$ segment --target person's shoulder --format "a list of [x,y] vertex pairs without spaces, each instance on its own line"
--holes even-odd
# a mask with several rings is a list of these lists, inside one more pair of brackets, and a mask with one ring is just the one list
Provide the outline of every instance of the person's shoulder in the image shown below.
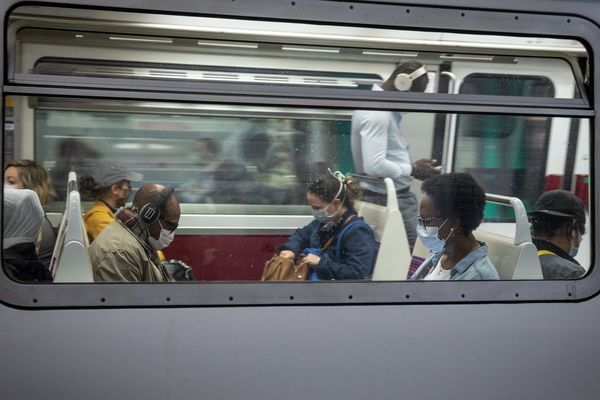
[[101,217],[107,215],[112,217],[113,215],[112,210],[105,204],[99,201],[97,201],[88,208],[84,213],[84,219],[95,218]]
[[585,274],[585,269],[578,264],[554,254],[546,254],[539,257],[544,279],[572,279],[577,278]]
[[479,279],[488,280],[499,280],[499,275],[493,263],[489,257],[485,255],[474,262],[470,268],[465,272],[469,273],[469,269],[473,273],[477,274]]
[[374,234],[374,231],[372,227],[365,221],[363,217],[355,216],[352,221],[349,222],[348,232],[365,233]]
[[116,243],[117,244],[124,244],[128,242],[130,235],[132,238],[132,234],[118,221],[114,220],[105,227],[98,235],[95,240],[91,243],[90,248],[99,247],[112,246]]

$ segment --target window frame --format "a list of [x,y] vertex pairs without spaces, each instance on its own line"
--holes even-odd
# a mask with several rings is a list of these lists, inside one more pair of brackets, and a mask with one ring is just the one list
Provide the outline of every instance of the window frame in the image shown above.
[[[304,284],[263,282],[140,284],[117,283],[73,284],[24,284],[11,281],[4,272],[0,273],[0,301],[16,307],[31,308],[147,307],[305,305],[360,304],[364,305],[565,301],[580,301],[597,295],[600,290],[600,268],[594,268],[594,247],[590,272],[582,279],[570,281],[480,281],[429,282],[415,281],[381,282],[317,282]],[[56,76],[34,77],[15,74],[15,81],[9,83],[5,63],[0,66],[3,78],[2,95],[51,96],[152,100],[259,105],[287,105],[301,107],[316,107],[468,113],[529,114],[590,119],[590,133],[598,124],[598,84],[593,75],[590,95],[580,86],[581,99],[499,98],[495,96],[457,96],[440,94],[370,92],[367,99],[364,93],[332,89],[316,91],[306,87],[292,93],[284,88],[253,85],[235,88],[229,84],[204,83],[195,85],[175,82],[137,82],[125,79],[76,78]],[[585,18],[570,15],[469,10],[447,7],[408,6],[388,3],[357,3],[350,7],[348,3],[311,0],[275,7],[267,0],[239,2],[176,0],[166,5],[154,4],[154,12],[188,15],[251,18],[280,21],[322,23],[405,29],[429,29],[460,33],[496,34],[500,33],[550,37],[576,38],[588,46],[591,67],[600,65],[600,28]],[[600,208],[591,189],[590,235],[593,244],[599,231],[594,219]],[[7,18],[3,18],[1,33],[5,58],[10,59],[12,49],[8,44],[12,33],[6,31]],[[105,0],[102,10],[131,11],[115,0]],[[60,6],[83,8],[87,3],[82,0],[65,2]],[[6,17],[11,10],[8,3],[2,3],[0,13]],[[592,133],[593,154],[599,154],[600,148]],[[590,174],[598,177],[598,168],[592,160]],[[39,0],[39,4],[56,5],[51,2]]]

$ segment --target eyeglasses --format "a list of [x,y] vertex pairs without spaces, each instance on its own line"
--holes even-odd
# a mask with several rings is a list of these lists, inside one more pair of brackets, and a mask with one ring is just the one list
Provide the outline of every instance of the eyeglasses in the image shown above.
[[437,219],[442,218],[443,218],[443,216],[423,217],[419,216],[417,216],[417,223],[425,229],[430,223]]
[[[170,233],[173,233],[178,227],[178,223],[175,223],[161,218],[160,220],[159,218],[159,223],[161,227],[162,228],[166,230]],[[161,222],[161,219],[165,224],[164,226]]]

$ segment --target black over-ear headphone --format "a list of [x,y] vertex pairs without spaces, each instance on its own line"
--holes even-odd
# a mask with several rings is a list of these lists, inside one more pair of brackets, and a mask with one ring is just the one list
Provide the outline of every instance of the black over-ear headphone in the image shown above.
[[405,73],[400,73],[395,77],[394,81],[394,85],[397,91],[407,91],[411,89],[413,81],[427,73],[426,68],[422,66],[409,74]]
[[174,191],[175,189],[173,186],[167,185],[152,202],[147,203],[142,206],[138,214],[141,221],[147,224],[152,224],[160,217],[161,211],[160,211],[167,199]]

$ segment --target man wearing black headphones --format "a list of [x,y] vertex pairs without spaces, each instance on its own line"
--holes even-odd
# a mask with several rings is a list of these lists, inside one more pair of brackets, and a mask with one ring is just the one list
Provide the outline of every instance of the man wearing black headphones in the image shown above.
[[[402,117],[400,112],[357,110],[353,113],[351,142],[353,157],[357,173],[382,178],[389,177],[393,179],[396,187],[399,207],[403,217],[406,232],[410,247],[414,246],[416,238],[416,230],[418,207],[416,196],[409,190],[413,178],[424,180],[441,172],[434,168],[436,160],[429,159],[420,159],[413,162],[410,155],[410,148],[400,130],[400,122]],[[428,83],[427,72],[423,65],[415,61],[410,61],[399,65],[382,85],[374,85],[372,90],[379,91],[397,91],[424,92]],[[363,200],[383,205],[386,205],[386,192],[384,184],[370,183],[366,182],[362,185],[364,192]]]
[[174,232],[178,226],[180,215],[180,207],[173,187],[156,184],[148,184],[141,187],[137,193],[131,206],[121,209],[116,215],[116,220],[105,228],[92,243],[89,250],[95,281],[157,282],[172,280],[162,266],[156,252],[166,247],[173,241]]

